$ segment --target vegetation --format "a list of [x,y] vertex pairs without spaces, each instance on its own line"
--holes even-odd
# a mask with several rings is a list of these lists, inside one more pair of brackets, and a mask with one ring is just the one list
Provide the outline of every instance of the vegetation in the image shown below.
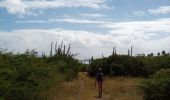
[[147,71],[145,67],[143,62],[141,62],[138,58],[124,55],[114,55],[114,56],[112,55],[107,58],[103,58],[97,59],[91,61],[90,66],[88,70],[89,74],[93,76],[97,72],[95,72],[99,67],[103,69],[103,73],[109,75],[113,76],[124,75],[139,76],[143,76],[147,75]]
[[37,52],[38,51],[32,50],[27,50],[25,53],[21,54],[15,54],[11,52],[7,52],[6,50],[1,50],[0,53],[0,98],[6,100],[40,100],[47,97],[41,94],[43,93],[41,92],[46,91],[51,88],[57,85],[62,81],[68,81],[76,77],[79,70],[79,66],[81,65],[78,60],[74,59],[73,56],[74,56],[70,51],[70,44],[67,50],[65,50],[65,44],[63,49],[62,44],[62,43],[57,47],[56,45],[55,49],[55,53],[53,56],[52,51],[52,44],[51,47],[50,57],[46,56],[45,53],[42,53],[43,57],[38,57]]
[[132,56],[132,46],[131,48],[131,54],[129,50],[128,51],[128,55],[118,55],[115,50],[115,48],[113,49],[113,53],[111,56],[107,57],[100,58],[96,59],[91,58],[89,66],[87,69],[89,75],[94,76],[98,68],[102,68],[103,69],[103,73],[106,75],[116,76],[123,75],[137,76],[148,77],[151,75],[152,75],[161,69],[163,69],[170,68],[170,58],[169,54],[164,51],[162,51],[162,55],[161,56],[159,52],[158,55],[159,56],[153,56],[153,53],[152,53],[147,56]]
[[[163,50],[161,55],[159,52],[157,56],[156,56],[152,53],[147,56],[135,56],[137,57],[132,56],[132,52],[131,55],[129,49],[128,51],[128,55],[117,55],[115,52],[115,50],[113,50],[114,53],[110,56],[97,59],[93,59],[93,56],[92,59],[90,61],[89,68],[88,66],[87,70],[90,76],[94,76],[98,68],[102,68],[105,75],[114,76],[136,76],[145,77],[144,82],[141,82],[140,89],[142,92],[144,96],[144,100],[169,100],[168,96],[170,95],[170,91],[169,93],[170,87],[170,56],[164,51]],[[152,77],[148,79],[151,75]]]
[[147,79],[144,81],[143,82],[140,86],[140,88],[142,92],[144,95],[144,99],[147,100],[169,100],[170,90],[169,92],[170,88],[170,69],[163,69],[159,71],[154,75],[148,79]]
[[58,86],[65,81],[69,81],[77,77],[78,72],[85,72],[87,71],[90,76],[95,76],[96,71],[98,68],[102,68],[104,74],[113,77],[118,76],[118,77],[122,76],[127,77],[145,77],[146,79],[141,83],[140,88],[143,94],[145,100],[168,100],[168,95],[170,95],[169,91],[170,81],[170,58],[169,54],[163,51],[156,56],[152,53],[147,56],[133,56],[132,46],[127,55],[117,55],[115,46],[113,49],[113,54],[108,57],[104,57],[96,59],[92,57],[89,62],[89,64],[83,64],[73,57],[77,55],[70,53],[71,44],[69,44],[68,48],[64,45],[63,41],[59,44],[55,43],[53,48],[53,42],[51,43],[50,54],[48,57],[43,51],[41,57],[36,50],[28,50],[24,53],[20,54],[20,53],[15,54],[6,50],[0,50],[0,100],[37,100],[46,99],[44,100],[51,98],[42,92],[47,91],[54,87]]

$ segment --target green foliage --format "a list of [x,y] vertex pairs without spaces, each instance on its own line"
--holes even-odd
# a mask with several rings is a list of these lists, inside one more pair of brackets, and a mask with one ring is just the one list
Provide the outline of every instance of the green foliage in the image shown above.
[[142,76],[146,75],[147,71],[145,68],[144,63],[139,60],[138,58],[134,57],[127,56],[121,55],[113,55],[115,56],[111,56],[107,58],[97,59],[91,61],[90,66],[88,71],[91,76],[95,75],[96,71],[98,68],[102,68],[103,69],[103,73],[105,74],[112,75],[125,75],[138,76]]
[[[99,68],[101,68],[105,71],[102,72],[107,73],[108,69],[107,70],[108,67],[104,65],[107,64],[107,60],[103,58],[104,59],[100,59],[92,60],[88,69],[88,73],[92,76],[94,76],[96,72],[96,70]],[[103,68],[104,68],[105,69],[103,69]]]
[[81,65],[78,60],[74,59],[73,56],[69,55],[61,54],[55,55],[51,57],[43,56],[44,57],[39,57],[37,56],[37,52],[33,50],[27,50],[25,53],[21,54],[14,54],[10,52],[2,51],[0,51],[0,99],[9,100],[37,100],[38,97],[40,99],[42,95],[40,95],[42,91],[45,91],[57,85],[62,81],[70,80],[76,77],[77,74],[79,70],[79,65]]
[[89,65],[87,64],[81,64],[80,68],[80,72],[87,72]]
[[145,80],[141,83],[140,88],[144,96],[144,100],[169,100],[170,90],[170,69],[163,69],[159,71],[150,78]]
[[109,75],[127,75],[136,76],[140,76],[149,77],[147,76],[152,75],[158,71],[163,68],[168,69],[166,68],[170,68],[170,56],[166,55],[158,56],[149,56],[137,57],[122,55],[111,55],[111,56],[103,58],[96,59],[92,59],[89,68],[88,66],[88,71],[89,75],[94,76],[98,68],[102,68],[103,69],[103,73]]
[[155,56],[153,57],[139,57],[140,61],[142,61],[145,65],[149,73],[149,75],[151,75],[155,73],[161,69],[165,68],[163,69],[170,68],[170,62],[169,64],[170,60],[170,56]]

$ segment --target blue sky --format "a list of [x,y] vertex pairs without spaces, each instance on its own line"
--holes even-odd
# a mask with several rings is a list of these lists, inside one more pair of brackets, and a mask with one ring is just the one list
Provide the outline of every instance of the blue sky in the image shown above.
[[39,52],[44,51],[48,53],[50,44],[53,41],[60,41],[64,40],[65,44],[72,43],[72,51],[75,53],[80,53],[79,58],[88,58],[92,56],[99,57],[103,54],[106,56],[110,55],[114,46],[117,47],[118,53],[122,54],[126,54],[131,45],[134,47],[134,54],[144,53],[146,54],[151,52],[156,53],[163,50],[170,51],[170,47],[168,47],[170,43],[170,0],[73,0],[9,0],[0,0],[0,48],[7,48],[11,50],[15,49],[16,52],[24,52],[27,48],[32,49],[36,48]]

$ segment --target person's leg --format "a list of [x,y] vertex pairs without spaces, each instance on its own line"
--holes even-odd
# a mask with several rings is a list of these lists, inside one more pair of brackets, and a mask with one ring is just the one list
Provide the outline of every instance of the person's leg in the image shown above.
[[98,95],[100,98],[100,82],[98,82]]
[[98,82],[98,89],[99,97],[103,96],[102,95],[102,82]]
[[102,98],[103,90],[103,82],[101,82],[101,96]]

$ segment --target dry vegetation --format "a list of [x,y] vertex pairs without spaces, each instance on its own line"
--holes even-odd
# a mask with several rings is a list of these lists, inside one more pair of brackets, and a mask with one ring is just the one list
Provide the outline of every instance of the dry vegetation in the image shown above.
[[104,93],[102,98],[96,98],[97,94],[97,90],[95,87],[94,80],[93,78],[89,78],[86,73],[81,73],[83,72],[79,73],[78,78],[71,82],[64,83],[63,85],[60,85],[60,89],[57,88],[52,90],[49,92],[54,100],[142,100],[142,96],[138,95],[137,92],[136,86],[141,79],[138,78],[124,77],[105,78],[104,89]]

